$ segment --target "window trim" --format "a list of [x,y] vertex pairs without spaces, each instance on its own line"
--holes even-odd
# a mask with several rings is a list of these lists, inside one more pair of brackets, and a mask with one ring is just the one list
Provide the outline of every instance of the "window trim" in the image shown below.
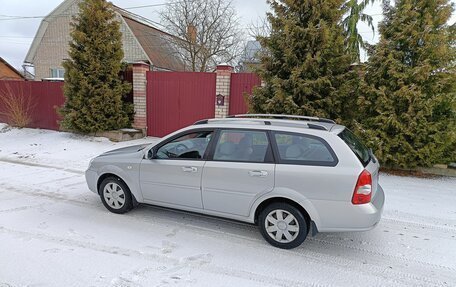
[[[333,149],[331,147],[327,142],[327,141],[320,137],[313,135],[302,133],[291,132],[281,131],[277,131],[273,130],[275,131],[271,131],[271,136],[273,139],[273,150],[276,161],[277,164],[298,165],[311,166],[334,167],[339,163],[339,160]],[[285,160],[281,158],[277,142],[276,141],[276,134],[282,134],[294,136],[306,137],[317,140],[323,143],[328,150],[332,156],[334,160],[331,162],[318,161],[298,160]]]
[[[59,78],[64,78],[65,70],[64,68],[57,67],[53,67],[51,68],[50,69],[50,74],[51,78]],[[56,76],[54,77],[53,72],[54,71],[56,72]],[[62,76],[60,77],[60,72],[62,72]]]
[[[210,148],[210,152],[207,161],[219,162],[240,163],[245,163],[272,164],[276,163],[274,154],[273,147],[270,134],[268,130],[258,129],[240,128],[236,128],[229,127],[225,128],[217,128],[216,133],[213,139],[213,143]],[[215,151],[221,132],[226,130],[239,131],[243,131],[264,132],[266,135],[268,140],[268,144],[270,148],[266,150],[265,159],[264,161],[251,161],[229,160],[214,160]]]
[[216,130],[213,128],[200,128],[196,129],[188,130],[182,132],[175,135],[163,142],[159,143],[148,151],[152,150],[154,155],[158,152],[158,148],[159,149],[165,145],[179,138],[189,134],[201,132],[212,132],[213,134],[211,139],[207,146],[204,154],[202,158],[198,159],[182,158],[147,158],[150,160],[163,160],[184,161],[206,161],[208,157],[209,153],[209,151],[216,135]]

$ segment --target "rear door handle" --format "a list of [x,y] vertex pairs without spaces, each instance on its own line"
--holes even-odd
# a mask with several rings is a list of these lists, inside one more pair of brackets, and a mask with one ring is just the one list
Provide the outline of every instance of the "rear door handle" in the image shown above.
[[268,174],[268,172],[263,170],[252,170],[254,171],[249,171],[249,175],[253,177],[266,177]]
[[182,167],[182,170],[185,172],[193,172],[193,173],[198,171],[197,167],[185,166],[186,167]]

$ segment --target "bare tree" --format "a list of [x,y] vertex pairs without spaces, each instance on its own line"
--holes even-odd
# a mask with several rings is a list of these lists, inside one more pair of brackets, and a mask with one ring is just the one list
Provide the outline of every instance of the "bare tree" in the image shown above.
[[255,39],[258,39],[258,37],[267,37],[270,35],[271,29],[271,25],[267,18],[265,17],[260,17],[254,22],[252,21],[248,29],[248,32],[249,36]]
[[162,22],[169,32],[179,38],[174,38],[174,43],[188,70],[201,72],[208,71],[220,63],[235,64],[242,51],[244,39],[242,30],[239,25],[239,19],[231,0],[181,0],[177,1],[169,1],[167,6],[161,13]]

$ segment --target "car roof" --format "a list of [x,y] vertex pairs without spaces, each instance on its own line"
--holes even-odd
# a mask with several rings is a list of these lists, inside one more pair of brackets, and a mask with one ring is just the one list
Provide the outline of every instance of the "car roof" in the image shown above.
[[244,114],[227,117],[228,118],[219,118],[207,119],[196,122],[194,125],[201,125],[217,127],[258,128],[263,129],[280,130],[284,128],[288,130],[293,130],[298,129],[298,131],[302,131],[302,129],[307,129],[318,130],[325,132],[339,133],[346,127],[336,124],[333,120],[323,118],[287,115],[256,114]]

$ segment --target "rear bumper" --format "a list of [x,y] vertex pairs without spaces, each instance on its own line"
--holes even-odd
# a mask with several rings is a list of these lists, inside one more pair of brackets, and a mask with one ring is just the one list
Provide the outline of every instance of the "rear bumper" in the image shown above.
[[370,203],[359,205],[354,205],[350,202],[341,202],[335,201],[331,202],[325,201],[316,201],[314,204],[320,216],[320,221],[317,226],[319,232],[333,232],[356,231],[364,231],[372,229],[379,223],[383,210],[385,199],[384,191],[379,184],[374,197]]
[[89,169],[85,171],[85,176],[88,187],[91,191],[98,194],[97,185],[97,183],[98,175],[96,171]]

